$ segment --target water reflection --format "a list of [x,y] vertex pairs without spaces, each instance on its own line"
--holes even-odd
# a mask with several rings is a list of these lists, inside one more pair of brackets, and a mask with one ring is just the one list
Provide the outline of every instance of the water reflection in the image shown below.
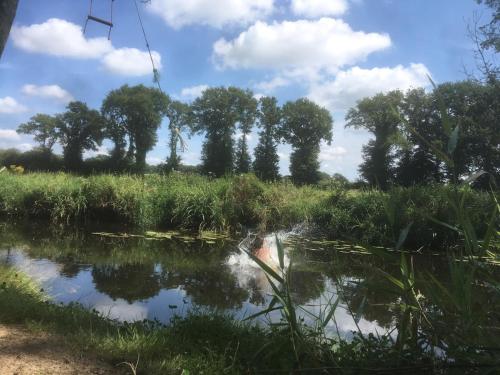
[[[271,290],[264,274],[247,256],[238,250],[236,242],[219,241],[213,244],[200,242],[168,240],[152,241],[141,238],[118,239],[104,238],[92,235],[87,231],[68,233],[49,233],[43,226],[27,225],[0,225],[0,262],[13,265],[37,279],[57,302],[67,303],[76,301],[93,308],[113,318],[129,321],[147,319],[157,319],[166,323],[175,315],[184,315],[193,308],[214,309],[228,312],[240,317],[256,313],[269,303]],[[357,328],[347,308],[346,301],[355,309],[364,299],[365,306],[358,326],[367,332],[384,332],[392,325],[393,317],[387,306],[392,297],[386,294],[373,292],[367,293],[363,283],[370,282],[371,277],[366,277],[366,260],[347,256],[341,259],[321,258],[322,251],[288,253],[294,265],[291,276],[292,294],[297,304],[306,305],[311,312],[316,313],[331,299],[337,297],[339,284],[343,286],[343,300],[330,326],[346,334]]]

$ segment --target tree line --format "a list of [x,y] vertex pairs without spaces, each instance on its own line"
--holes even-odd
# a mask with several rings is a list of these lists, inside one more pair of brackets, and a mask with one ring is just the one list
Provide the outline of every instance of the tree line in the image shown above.
[[[193,103],[188,104],[172,99],[167,95],[154,88],[126,85],[109,93],[103,101],[100,111],[90,108],[83,102],[70,102],[64,113],[54,115],[38,114],[18,127],[18,133],[31,134],[48,161],[53,157],[53,147],[59,142],[63,151],[64,169],[73,172],[81,172],[84,166],[83,156],[85,151],[98,149],[104,139],[108,139],[114,144],[109,156],[104,161],[109,172],[130,172],[143,173],[146,169],[146,155],[158,142],[158,131],[164,117],[168,118],[170,155],[166,158],[165,171],[179,170],[181,163],[179,148],[183,147],[183,135],[203,134],[205,138],[202,149],[202,160],[201,171],[205,174],[220,177],[228,174],[253,172],[263,180],[271,181],[279,178],[279,160],[277,149],[279,142],[287,142],[292,146],[291,167],[292,180],[298,184],[315,184],[320,178],[318,157],[321,141],[331,142],[333,121],[328,111],[307,99],[302,98],[280,106],[275,97],[264,97],[259,100],[255,99],[252,92],[234,87],[218,87],[206,89]],[[255,124],[260,129],[259,142],[255,150],[253,162],[249,152],[248,137]],[[237,132],[240,137],[235,141]]]
[[[190,104],[175,100],[153,88],[126,85],[107,94],[99,111],[90,108],[82,102],[70,102],[65,113],[55,115],[37,114],[18,128],[18,132],[33,135],[48,163],[53,159],[53,147],[58,142],[63,148],[63,166],[67,171],[80,172],[84,169],[83,154],[85,150],[96,150],[105,138],[114,144],[109,156],[101,158],[99,167],[95,160],[92,166],[101,171],[145,173],[146,167],[146,155],[158,142],[158,130],[164,117],[168,118],[170,154],[166,157],[163,171],[182,170],[180,151],[183,147],[183,135],[204,134],[200,172],[218,177],[230,174],[253,172],[266,182],[279,179],[278,143],[291,144],[290,169],[293,182],[299,184],[317,184],[325,175],[319,171],[319,154],[321,141],[331,142],[333,120],[327,110],[304,98],[288,102],[281,106],[275,97],[263,97],[257,101],[251,91],[232,87],[209,88]],[[485,83],[473,81],[440,84],[431,92],[420,89],[382,93],[362,100],[346,114],[346,127],[369,130],[373,138],[363,147],[363,162],[358,170],[365,183],[385,189],[393,185],[407,186],[459,180],[479,170],[487,171],[498,179],[500,172],[500,84],[496,81]],[[454,154],[453,171],[432,149],[432,144],[442,148],[448,138],[444,129],[451,126],[456,134],[456,150]],[[248,146],[248,137],[255,124],[259,129],[259,140],[252,160]]]
[[[500,170],[500,82],[494,81],[484,84],[474,81],[464,81],[439,85],[431,93],[421,89],[413,89],[406,92],[394,91],[361,100],[346,116],[346,127],[367,129],[374,137],[363,148],[363,162],[359,169],[361,177],[370,184],[385,189],[393,184],[406,186],[450,181],[456,182],[480,170],[487,172],[499,182]],[[446,149],[450,133],[455,143],[455,151],[450,162],[446,163],[434,150],[439,149]]]

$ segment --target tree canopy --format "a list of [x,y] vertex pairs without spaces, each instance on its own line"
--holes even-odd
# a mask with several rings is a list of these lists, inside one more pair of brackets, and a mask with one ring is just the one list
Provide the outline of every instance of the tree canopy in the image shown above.
[[259,142],[254,151],[255,159],[253,165],[253,170],[258,177],[266,181],[273,181],[279,179],[279,157],[277,153],[277,142],[279,138],[282,113],[281,109],[277,103],[277,99],[273,97],[264,97],[259,100],[258,123],[261,130],[259,136]]
[[320,143],[323,139],[330,144],[332,140],[332,134],[333,120],[329,112],[308,99],[303,98],[293,102],[289,102],[284,105],[282,113],[281,134],[281,138],[290,143],[293,149],[290,168],[293,182],[299,184],[316,184],[319,180],[319,160]]
[[391,180],[391,139],[396,133],[401,120],[399,110],[402,104],[403,96],[402,92],[398,91],[393,91],[386,94],[379,94],[371,98],[366,98],[358,102],[357,106],[350,109],[346,117],[347,122],[346,127],[352,127],[356,129],[364,129],[373,134],[374,139],[369,141],[369,143],[363,147],[363,156],[364,160],[359,170],[362,176],[372,185],[377,185],[385,189],[389,184]]
[[56,116],[54,116],[43,114],[36,114],[26,123],[19,125],[17,132],[21,134],[30,134],[34,136],[34,140],[39,143],[40,148],[47,151],[51,152],[53,147],[57,140],[57,126],[58,120]]
[[[205,134],[205,140],[202,151],[202,168],[205,173],[211,173],[219,177],[233,172],[235,165],[234,144],[233,137],[239,124],[244,137],[253,123],[256,113],[256,102],[251,91],[232,87],[227,88],[218,87],[205,90],[201,97],[197,98],[192,105],[193,127],[194,132]],[[241,146],[239,160],[241,161],[242,153],[245,149]]]
[[144,172],[146,165],[146,155],[156,144],[158,139],[157,135],[157,131],[161,124],[162,118],[166,113],[170,101],[169,97],[161,92],[157,89],[145,87],[144,85],[132,86],[125,85],[118,89],[111,91],[105,99],[102,108],[102,112],[109,125],[109,137],[115,142],[115,149],[112,154],[117,158],[124,157],[124,147],[128,142],[128,150],[125,157],[130,161],[135,163],[135,170],[140,173]]
[[85,103],[79,102],[72,102],[68,104],[66,112],[57,116],[57,137],[63,148],[63,154],[65,166],[68,170],[74,171],[78,171],[81,167],[83,159],[83,152],[86,150],[97,150],[103,139],[103,120],[98,111],[89,109]]

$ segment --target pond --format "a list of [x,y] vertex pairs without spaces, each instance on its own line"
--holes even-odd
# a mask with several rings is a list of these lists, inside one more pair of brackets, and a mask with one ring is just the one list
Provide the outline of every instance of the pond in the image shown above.
[[[36,280],[55,302],[64,304],[75,302],[96,310],[108,317],[122,321],[157,320],[166,324],[175,316],[184,316],[191,311],[219,311],[242,319],[263,310],[270,301],[271,288],[264,274],[249,257],[238,248],[239,240],[219,238],[195,239],[185,235],[151,236],[117,236],[95,232],[90,228],[78,230],[58,229],[39,223],[6,224],[0,224],[0,264],[7,264],[24,272]],[[348,338],[357,327],[365,333],[386,333],[392,330],[396,319],[390,307],[398,298],[388,292],[381,274],[376,271],[377,266],[389,271],[393,266],[372,255],[367,255],[357,247],[339,242],[328,242],[291,235],[286,238],[286,253],[293,265],[291,275],[293,297],[296,303],[303,307],[299,312],[307,322],[312,318],[305,310],[316,315],[324,310],[326,304],[342,296],[334,319],[330,322],[332,330]],[[437,275],[447,266],[443,258],[433,256],[420,256],[415,259]],[[123,228],[108,228],[111,233],[123,232]],[[268,319],[280,319],[277,313]]]

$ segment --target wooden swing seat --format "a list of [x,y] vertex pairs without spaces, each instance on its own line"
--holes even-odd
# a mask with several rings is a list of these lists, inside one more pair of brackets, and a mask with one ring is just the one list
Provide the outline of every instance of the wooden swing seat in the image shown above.
[[89,21],[93,21],[107,26],[108,28],[109,26],[108,36],[108,40],[110,39],[111,35],[111,31],[113,27],[113,4],[115,0],[111,0],[110,20],[109,21],[101,18],[96,17],[92,14],[93,6],[93,1],[95,0],[90,0],[90,8],[88,16],[86,20],[85,25],[83,31],[85,35],[87,27]]
[[88,15],[88,20],[92,20],[99,23],[103,24],[109,27],[113,27],[113,23],[109,21],[104,20],[100,18],[96,17],[92,15]]

